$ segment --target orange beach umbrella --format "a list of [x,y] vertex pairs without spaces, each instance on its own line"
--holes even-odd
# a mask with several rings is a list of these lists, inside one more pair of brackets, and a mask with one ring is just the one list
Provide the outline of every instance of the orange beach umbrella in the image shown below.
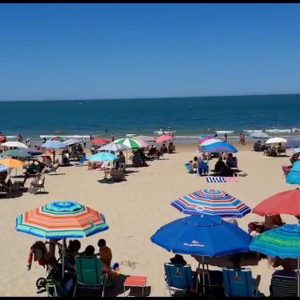
[[10,158],[11,159],[2,159],[0,160],[0,164],[10,168],[15,168],[22,167],[26,164],[22,161],[18,160]]

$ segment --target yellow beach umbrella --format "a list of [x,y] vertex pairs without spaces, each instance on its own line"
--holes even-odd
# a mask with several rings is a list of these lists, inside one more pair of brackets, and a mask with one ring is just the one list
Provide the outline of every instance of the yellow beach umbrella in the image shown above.
[[19,160],[13,159],[9,158],[11,159],[2,159],[0,160],[0,164],[10,168],[15,168],[22,167],[26,164],[24,162]]

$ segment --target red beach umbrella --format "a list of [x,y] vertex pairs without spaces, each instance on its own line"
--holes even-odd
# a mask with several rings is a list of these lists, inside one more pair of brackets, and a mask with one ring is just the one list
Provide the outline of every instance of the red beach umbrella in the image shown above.
[[259,204],[253,208],[252,212],[262,216],[270,216],[278,214],[286,214],[295,216],[300,215],[300,191],[297,187],[297,189],[281,192],[270,197],[266,199]]
[[159,136],[156,140],[156,142],[157,144],[171,141],[173,140],[173,137],[170,135],[163,135]]
[[98,138],[97,139],[93,139],[91,142],[92,145],[99,146],[107,144],[111,142],[111,140]]

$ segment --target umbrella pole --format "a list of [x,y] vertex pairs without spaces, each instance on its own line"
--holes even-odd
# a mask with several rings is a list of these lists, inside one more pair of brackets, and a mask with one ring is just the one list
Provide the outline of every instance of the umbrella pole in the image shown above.
[[66,239],[64,238],[62,245],[62,279],[64,279],[64,269],[65,259],[64,255],[65,249]]
[[300,286],[299,277],[300,277],[299,270],[299,257],[297,260],[297,280],[298,278],[297,283],[297,297],[299,297],[300,295],[300,291],[299,290]]
[[202,286],[202,292],[204,296],[205,293],[205,271],[204,273],[205,267],[204,260],[204,256],[202,256],[202,277],[203,281]]

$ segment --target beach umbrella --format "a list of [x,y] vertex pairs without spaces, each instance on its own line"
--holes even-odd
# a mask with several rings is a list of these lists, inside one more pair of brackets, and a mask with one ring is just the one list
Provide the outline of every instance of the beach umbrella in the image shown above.
[[117,144],[113,142],[108,144],[107,144],[99,148],[98,151],[111,151],[115,152],[124,151],[129,149],[131,148],[124,144]]
[[202,150],[203,152],[214,153],[219,153],[224,152],[235,153],[239,151],[235,148],[235,147],[228,143],[224,142],[218,142],[211,144],[202,146]]
[[91,144],[95,146],[99,146],[107,144],[111,142],[111,140],[99,138],[95,139],[94,138],[91,142]]
[[2,143],[1,146],[4,146],[10,148],[16,147],[14,148],[25,148],[25,149],[29,147],[23,143],[16,141],[7,141],[9,142]]
[[127,146],[131,149],[138,150],[136,149],[144,148],[148,147],[148,144],[146,142],[139,140],[131,138],[120,138],[122,139],[115,140],[114,143],[119,144],[123,144]]
[[[40,207],[17,216],[16,221],[16,229],[17,231],[33,235],[42,238],[53,240],[57,240],[69,238],[83,238],[107,230],[109,227],[105,219],[104,215],[88,207],[73,201],[57,201],[52,203],[44,205]],[[62,273],[64,277],[64,256],[63,254],[62,269]]]
[[295,148],[293,151],[293,153],[300,153],[300,148]]
[[37,149],[32,147],[33,148],[27,148],[26,150],[29,154],[34,155],[39,155],[43,153],[43,152]]
[[299,264],[300,254],[300,225],[296,224],[287,224],[289,225],[284,225],[278,228],[266,231],[253,238],[249,246],[250,250],[261,253],[271,257],[278,257],[283,259],[287,258],[292,259],[297,259],[298,263],[298,298],[300,295]]
[[249,136],[253,138],[260,138],[262,139],[269,138],[269,135],[266,133],[262,131],[254,131],[250,133]]
[[5,166],[9,168],[15,168],[22,167],[26,164],[22,161],[10,158],[8,159],[0,159],[0,164]]
[[118,159],[119,158],[115,155],[111,153],[107,152],[100,152],[98,153],[93,155],[88,158],[89,161],[113,161]]
[[220,256],[238,253],[249,252],[249,244],[251,236],[235,225],[221,219],[220,217],[203,214],[199,216],[190,216],[173,221],[163,226],[154,233],[150,238],[152,242],[173,253],[187,254],[201,256]]
[[8,157],[25,158],[29,158],[33,156],[27,151],[23,149],[25,148],[20,148],[22,149],[15,149],[6,151],[2,153],[1,152],[1,156]]
[[296,184],[300,185],[300,160],[298,160],[294,162],[291,169],[288,173],[286,177],[286,183],[291,184]]
[[49,140],[54,141],[58,141],[63,142],[64,140],[64,138],[59,136],[54,136],[56,137],[53,137]]
[[3,172],[7,171],[8,170],[10,169],[6,166],[4,165],[2,165],[0,163],[0,173]]
[[156,137],[155,143],[160,144],[160,143],[169,142],[173,140],[173,136],[169,135],[163,135],[159,136],[157,139]]
[[283,138],[279,137],[274,137],[269,139],[264,143],[269,144],[283,143],[287,143],[287,140]]
[[207,139],[204,141],[200,143],[200,142],[198,143],[202,146],[204,146],[216,143],[223,142],[222,140],[215,138],[211,138]]
[[232,218],[241,218],[247,214],[251,212],[251,208],[236,198],[223,191],[214,189],[203,189],[176,199],[172,201],[171,205],[176,208],[180,211],[186,214],[195,215],[208,214],[213,215],[217,215],[221,217]]
[[252,212],[257,214],[261,216],[271,216],[279,214],[286,214],[295,216],[300,215],[300,189],[294,189],[275,194],[275,195],[271,196],[264,200],[252,209]]
[[67,139],[64,141],[62,142],[67,146],[69,146],[78,144],[83,143],[83,140],[81,139],[80,139],[71,138]]
[[213,138],[210,136],[204,136],[206,137],[200,136],[198,142],[200,145],[204,142],[211,139]]
[[66,147],[66,145],[62,142],[55,140],[49,140],[47,141],[40,146],[43,148],[45,148],[53,150],[65,149]]

